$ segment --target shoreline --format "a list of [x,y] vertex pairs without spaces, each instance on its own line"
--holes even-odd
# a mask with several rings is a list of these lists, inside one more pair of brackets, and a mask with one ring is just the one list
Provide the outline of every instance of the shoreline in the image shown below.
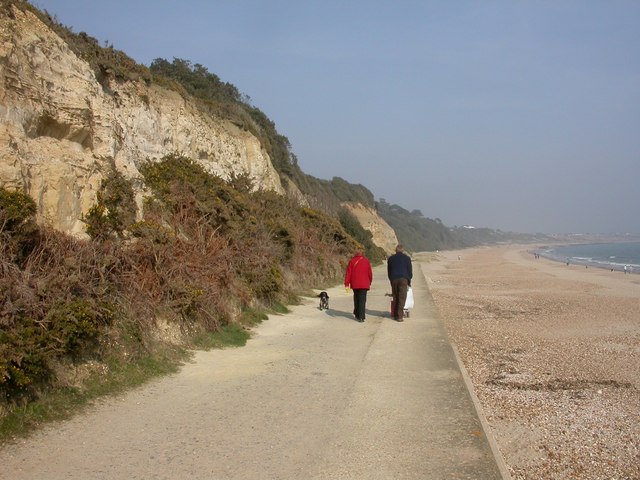
[[[604,264],[600,262],[582,258],[572,257],[572,260],[568,266],[582,266],[595,268],[617,272],[624,273],[624,264]],[[567,260],[540,252],[540,257],[547,259],[551,261],[567,265]],[[632,270],[626,274],[640,274],[640,265],[636,264],[626,264],[632,266]]]
[[640,325],[637,320],[640,303],[640,277],[602,268],[580,268],[542,257],[537,260],[528,250],[532,247],[511,245],[415,255],[422,266],[435,303],[452,343],[457,347],[502,454],[514,479],[561,478],[640,478],[640,415]]
[[[552,250],[558,247],[575,247],[587,245],[623,244],[628,243],[639,243],[636,241],[620,241],[616,242],[580,243],[573,243],[556,245],[540,246],[526,251],[531,254],[538,254],[539,256],[555,262],[563,263],[569,266],[570,264],[603,269],[631,274],[640,274],[640,263],[619,263],[610,261],[598,260],[588,257],[581,257],[571,256],[571,257],[560,255]],[[631,267],[629,271],[625,272],[625,266]]]

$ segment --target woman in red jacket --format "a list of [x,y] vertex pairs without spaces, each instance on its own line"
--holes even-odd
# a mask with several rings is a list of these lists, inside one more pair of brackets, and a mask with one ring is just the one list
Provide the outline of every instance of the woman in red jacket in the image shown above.
[[354,314],[357,321],[364,322],[365,318],[365,311],[367,291],[369,290],[372,282],[372,269],[369,260],[363,255],[362,251],[356,251],[354,256],[351,259],[347,267],[344,283],[345,287],[353,289],[354,309]]

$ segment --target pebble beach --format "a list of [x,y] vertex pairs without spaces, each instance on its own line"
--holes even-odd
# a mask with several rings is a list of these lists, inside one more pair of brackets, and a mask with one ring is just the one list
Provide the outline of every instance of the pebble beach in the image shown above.
[[441,319],[468,372],[488,423],[513,479],[640,479],[640,276],[556,262],[535,256],[527,251],[535,247],[502,246],[417,255],[415,259],[421,263]]

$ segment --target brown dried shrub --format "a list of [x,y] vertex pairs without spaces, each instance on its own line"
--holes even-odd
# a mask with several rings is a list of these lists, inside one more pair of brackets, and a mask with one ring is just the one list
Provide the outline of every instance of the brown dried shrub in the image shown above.
[[[178,156],[170,156],[163,161],[141,169],[155,195],[145,203],[144,222],[110,220],[118,227],[115,235],[97,235],[93,241],[80,240],[46,228],[38,228],[28,221],[32,211],[27,209],[23,220],[10,225],[32,225],[28,236],[25,229],[7,228],[7,221],[0,231],[0,404],[27,402],[59,384],[59,366],[90,361],[105,362],[114,356],[125,362],[143,357],[157,347],[159,319],[174,326],[180,334],[169,341],[185,344],[199,334],[217,331],[241,317],[243,312],[285,303],[299,292],[334,281],[341,275],[344,263],[357,244],[344,230],[338,221],[316,211],[300,207],[291,200],[271,192],[253,192],[246,178],[239,190],[202,170],[197,164]],[[115,201],[109,211],[120,211]]]

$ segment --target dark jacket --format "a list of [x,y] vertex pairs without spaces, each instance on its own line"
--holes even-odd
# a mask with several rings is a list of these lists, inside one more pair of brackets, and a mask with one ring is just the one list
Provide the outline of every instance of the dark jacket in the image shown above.
[[372,282],[372,269],[369,261],[364,255],[355,255],[350,261],[347,267],[344,283],[345,287],[349,287],[352,289],[369,289]]
[[387,263],[388,279],[393,280],[403,278],[407,279],[410,286],[412,277],[412,263],[410,257],[402,252],[398,252],[388,258]]

